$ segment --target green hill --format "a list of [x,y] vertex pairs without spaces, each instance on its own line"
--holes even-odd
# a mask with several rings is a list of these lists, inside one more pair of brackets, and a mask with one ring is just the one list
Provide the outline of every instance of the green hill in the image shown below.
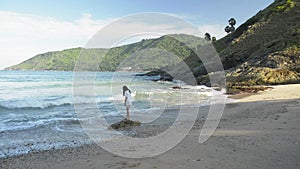
[[[32,58],[17,65],[6,68],[8,70],[48,70],[69,71],[73,71],[79,55],[80,55],[80,65],[78,65],[76,69],[94,71],[113,71],[120,66],[127,66],[120,63],[130,56],[137,55],[139,56],[129,58],[131,67],[136,70],[143,70],[144,67],[160,68],[162,66],[175,63],[170,63],[171,53],[177,55],[181,59],[188,57],[192,52],[191,48],[194,48],[202,42],[201,38],[190,35],[180,34],[175,34],[173,35],[166,35],[156,39],[145,39],[139,42],[127,45],[116,47],[109,49],[86,49],[80,48],[68,49],[61,51],[49,52],[37,55]],[[153,60],[149,62],[148,56],[151,56]]]
[[[300,83],[300,2],[295,0],[277,0],[264,10],[260,11],[254,16],[248,20],[234,31],[221,39],[213,43],[221,59],[226,75],[227,87],[233,89],[240,89],[247,88],[247,86],[273,84],[279,84]],[[200,60],[196,56],[192,55],[184,60],[188,65],[191,65],[191,69],[197,79],[197,83],[209,86],[211,85],[205,68]],[[172,68],[176,69],[176,65]]]
[[249,85],[272,84],[300,83],[300,4],[298,0],[277,0],[268,7],[251,18],[243,24],[234,32],[221,39],[214,44],[219,53],[223,63],[224,69],[227,70],[227,80],[229,86],[236,85]]

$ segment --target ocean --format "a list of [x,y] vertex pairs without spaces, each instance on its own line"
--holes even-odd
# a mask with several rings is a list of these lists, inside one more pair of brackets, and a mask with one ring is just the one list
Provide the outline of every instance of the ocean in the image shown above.
[[[85,132],[80,124],[80,119],[76,113],[75,106],[84,112],[89,112],[88,116],[90,119],[99,116],[97,109],[101,111],[103,118],[107,119],[108,123],[112,123],[125,118],[125,110],[123,105],[122,86],[127,85],[132,91],[133,99],[132,118],[140,116],[149,117],[153,111],[162,108],[166,109],[170,107],[194,104],[207,104],[212,90],[204,86],[187,86],[182,82],[178,81],[170,82],[157,82],[151,81],[160,77],[133,76],[137,73],[123,72],[82,72],[83,75],[90,76],[94,76],[93,85],[93,95],[74,95],[77,86],[73,86],[75,80],[72,72],[38,71],[0,71],[0,158],[17,155],[24,154],[31,152],[51,149],[55,149],[92,143],[92,141]],[[98,129],[103,133],[103,138],[111,137],[106,132],[107,128],[103,127]],[[187,89],[181,90],[171,88],[174,86],[180,86]]]

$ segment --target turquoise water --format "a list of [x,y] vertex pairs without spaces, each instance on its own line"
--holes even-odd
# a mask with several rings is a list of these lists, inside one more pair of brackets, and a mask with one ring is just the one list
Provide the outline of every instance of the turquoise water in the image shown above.
[[[80,119],[76,116],[74,109],[74,103],[76,103],[80,109],[86,112],[90,112],[88,118],[92,118],[98,116],[97,112],[92,105],[97,103],[97,109],[101,110],[105,118],[111,123],[124,118],[124,112],[122,90],[124,84],[128,85],[133,91],[133,105],[132,112],[140,114],[151,114],[151,111],[159,108],[182,104],[178,99],[179,92],[169,88],[175,85],[184,85],[180,82],[154,82],[150,80],[160,77],[150,77],[133,76],[135,73],[121,72],[116,73],[110,72],[83,72],[82,74],[87,77],[95,75],[93,82],[93,89],[94,95],[73,95],[73,90],[77,90],[74,85],[73,72],[35,71],[0,71],[0,157],[3,157],[27,153],[31,151],[37,151],[54,148],[60,148],[70,146],[75,146],[91,142],[79,123]],[[194,94],[196,98],[205,98],[205,91],[200,87],[185,91],[189,99],[183,99],[187,104],[192,103],[189,100],[195,101],[192,95]],[[104,138],[106,128],[99,128],[103,133]]]

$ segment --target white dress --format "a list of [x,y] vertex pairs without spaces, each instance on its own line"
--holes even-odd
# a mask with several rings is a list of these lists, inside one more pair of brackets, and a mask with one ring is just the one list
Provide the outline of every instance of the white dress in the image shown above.
[[130,94],[129,90],[126,90],[125,93],[125,98],[127,98],[126,101],[125,106],[127,107],[128,105],[128,107],[132,106],[131,92]]

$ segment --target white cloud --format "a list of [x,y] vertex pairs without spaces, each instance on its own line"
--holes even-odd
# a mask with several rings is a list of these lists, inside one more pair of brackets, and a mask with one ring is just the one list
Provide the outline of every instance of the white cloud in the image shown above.
[[[37,54],[49,51],[60,50],[82,46],[84,46],[95,33],[109,23],[111,27],[106,31],[100,31],[108,34],[102,39],[99,40],[102,42],[97,41],[97,45],[104,47],[110,47],[105,45],[109,44],[110,45],[116,40],[123,35],[130,34],[132,35],[136,32],[144,31],[146,34],[136,36],[131,37],[132,40],[125,39],[119,43],[133,42],[134,39],[141,39],[143,36],[148,38],[169,33],[185,33],[198,35],[203,35],[198,33],[182,24],[176,25],[176,20],[170,22],[168,17],[155,19],[151,18],[147,18],[147,15],[130,18],[121,22],[117,22],[113,24],[116,19],[94,20],[90,14],[84,14],[79,18],[73,21],[64,21],[49,17],[43,17],[34,15],[18,13],[6,11],[0,11],[0,63],[0,69],[19,63],[32,57]],[[218,25],[202,25],[198,27],[202,33],[209,32],[212,36],[221,37],[225,35],[222,26]],[[147,29],[149,33],[153,30],[157,30],[157,34],[153,33],[147,34]],[[120,29],[113,29],[115,28],[122,28]]]
[[[197,25],[198,30],[201,32],[201,37],[204,37],[204,35],[206,32],[210,33],[210,34],[218,39],[219,39],[225,36],[226,35],[226,31],[225,33],[224,28],[226,27],[220,24],[214,24],[204,23],[206,24]],[[202,20],[203,20],[203,16],[187,14],[171,14],[173,15],[187,21],[192,23],[194,22],[198,22]]]
[[226,34],[226,32],[224,30],[224,26],[217,24],[213,25],[209,25],[210,24],[206,25],[202,25],[198,26],[199,32],[200,30],[203,34],[207,32],[213,37],[213,36],[217,38],[218,39],[219,39],[225,36]]
[[111,21],[111,19],[105,20],[93,20],[89,14],[83,14],[81,18],[72,22],[68,22],[49,17],[42,17],[34,15],[24,14],[4,11],[0,11],[0,60],[1,58],[0,69],[19,63],[37,54],[54,50],[60,50],[73,47],[83,46],[91,36],[97,32],[103,26]]

